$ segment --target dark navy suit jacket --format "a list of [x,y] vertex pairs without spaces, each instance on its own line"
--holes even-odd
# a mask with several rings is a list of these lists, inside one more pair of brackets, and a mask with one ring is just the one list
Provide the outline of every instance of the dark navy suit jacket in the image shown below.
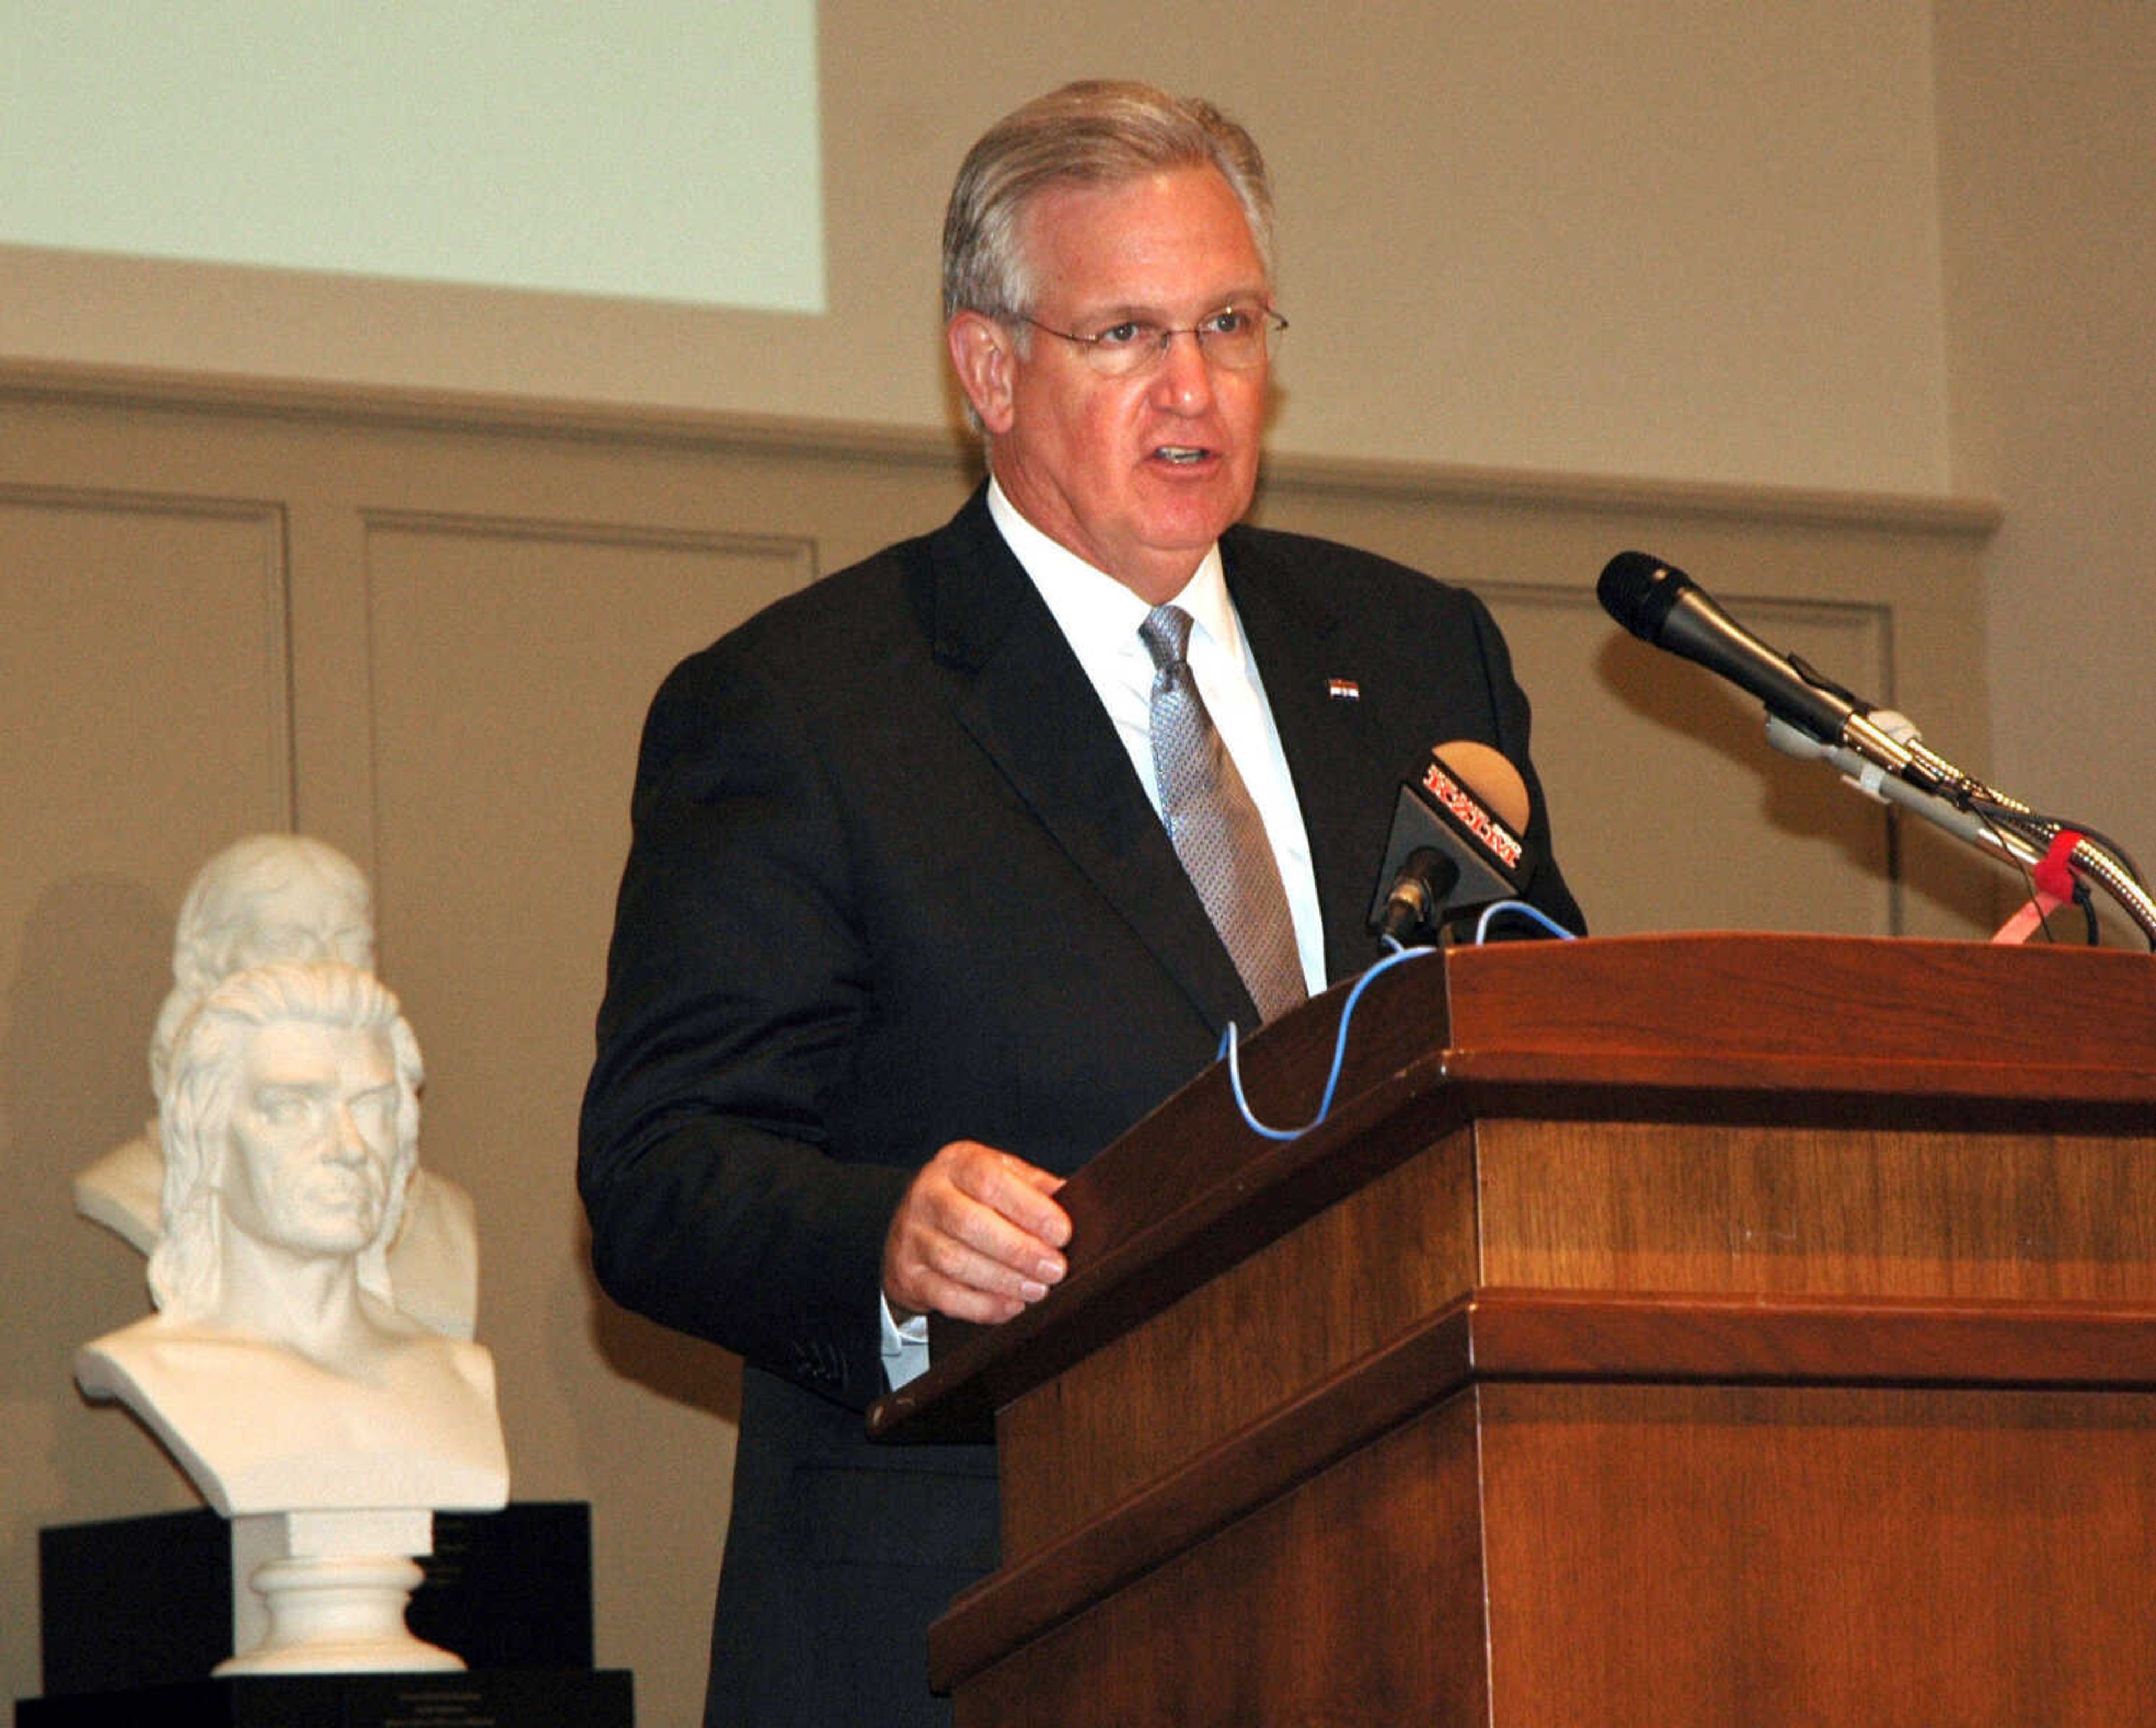
[[[976,494],[951,523],[790,596],[675,669],[654,701],[643,744],[595,1067],[585,1100],[579,1175],[602,1284],[623,1304],[741,1354],[747,1361],[733,1511],[715,1636],[710,1723],[899,1723],[946,1720],[926,1692],[924,1626],[995,1560],[993,1456],[988,1449],[880,1448],[864,1439],[860,1411],[883,1390],[877,1318],[883,1233],[913,1172],[947,1141],[977,1138],[1059,1172],[1070,1172],[1211,1060],[1229,1020],[1253,1028],[1256,1014],[1083,671]],[[1497,630],[1478,600],[1401,567],[1328,542],[1238,526],[1222,539],[1224,568],[1298,791],[1324,915],[1328,975],[1351,977],[1378,956],[1363,927],[1401,777],[1433,743],[1472,737],[1506,751],[1530,787],[1531,900],[1575,931],[1581,919],[1549,855],[1548,822],[1528,755],[1528,713]]]

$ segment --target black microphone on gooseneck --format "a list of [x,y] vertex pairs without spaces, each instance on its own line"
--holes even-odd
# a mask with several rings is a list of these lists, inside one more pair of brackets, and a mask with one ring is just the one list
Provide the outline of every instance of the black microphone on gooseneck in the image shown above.
[[2048,864],[2063,847],[2062,867],[2098,883],[2128,915],[2156,951],[2156,900],[2124,849],[2086,827],[2040,813],[1989,787],[1929,749],[1903,716],[1868,706],[1793,655],[1780,654],[1738,625],[1681,571],[1635,550],[1617,554],[1603,569],[1596,592],[1604,610],[1633,635],[1717,672],[1763,702],[1769,714],[1768,740],[1790,754],[1825,758],[1873,797],[1887,797],[2020,869]]
[[1775,714],[1821,741],[1837,742],[1849,718],[1861,710],[1845,693],[1808,679],[1794,663],[1738,624],[1684,572],[1640,551],[1624,551],[1608,561],[1598,582],[1597,597],[1606,613],[1630,633],[1650,644],[1701,664],[1758,697]]
[[1871,708],[1793,656],[1779,654],[1738,624],[1684,572],[1646,554],[1635,551],[1620,553],[1605,565],[1598,583],[1597,596],[1605,612],[1630,633],[1653,645],[1700,664],[1761,700],[1770,713],[1822,744],[1843,746],[1868,762],[1928,792],[1950,793],[1977,783],[1912,737],[1897,736],[1870,719]]

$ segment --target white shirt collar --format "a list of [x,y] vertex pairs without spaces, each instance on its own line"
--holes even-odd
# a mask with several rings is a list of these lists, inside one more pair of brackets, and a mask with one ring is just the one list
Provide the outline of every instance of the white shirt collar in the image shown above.
[[[1081,660],[1127,652],[1144,653],[1137,632],[1151,608],[1130,588],[1052,539],[1023,516],[992,475],[987,500],[992,518]],[[1240,673],[1246,660],[1244,638],[1226,588],[1223,563],[1217,542],[1209,548],[1193,576],[1171,602],[1192,615],[1194,637],[1202,633],[1220,654],[1229,666]]]

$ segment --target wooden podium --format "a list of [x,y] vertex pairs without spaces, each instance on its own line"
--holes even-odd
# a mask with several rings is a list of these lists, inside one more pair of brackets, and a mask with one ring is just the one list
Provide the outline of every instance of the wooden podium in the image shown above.
[[[1375,980],[1356,1009],[1333,1112],[1300,1140],[1268,1141],[1243,1125],[1218,1067],[1170,1100],[1069,1184],[1071,1274],[1048,1301],[1002,1329],[938,1332],[931,1373],[878,1405],[871,1422],[896,1438],[995,1432],[1002,1472],[1004,1565],[932,1629],[929,1665],[964,1728],[997,1725],[1393,1725],[2123,1723],[2156,1720],[2156,959],[2121,952],[1842,938],[1691,936],[1509,946],[1418,957]],[[1245,1043],[1244,1082],[1260,1121],[1306,1120],[1332,1057],[1341,988]]]

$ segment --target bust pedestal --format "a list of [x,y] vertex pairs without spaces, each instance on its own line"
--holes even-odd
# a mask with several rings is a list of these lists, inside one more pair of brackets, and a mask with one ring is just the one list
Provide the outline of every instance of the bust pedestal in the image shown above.
[[417,1559],[433,1550],[433,1515],[422,1510],[301,1511],[237,1516],[232,1520],[234,1654],[212,1670],[217,1677],[294,1673],[458,1671],[465,1667],[459,1657],[412,1635],[404,1619],[411,1593],[424,1576]]
[[589,1508],[579,1502],[518,1502],[502,1512],[433,1514],[433,1548],[408,1614],[412,1634],[458,1652],[469,1670],[254,1674],[239,1678],[203,1678],[231,1651],[256,1649],[268,1633],[269,1612],[246,1579],[277,1556],[277,1544],[261,1534],[281,1520],[244,1515],[229,1520],[208,1508],[48,1528],[39,1535],[44,1695],[16,1705],[16,1728],[407,1728],[416,1720],[444,1728],[631,1728],[632,1678],[624,1670],[593,1670]]

